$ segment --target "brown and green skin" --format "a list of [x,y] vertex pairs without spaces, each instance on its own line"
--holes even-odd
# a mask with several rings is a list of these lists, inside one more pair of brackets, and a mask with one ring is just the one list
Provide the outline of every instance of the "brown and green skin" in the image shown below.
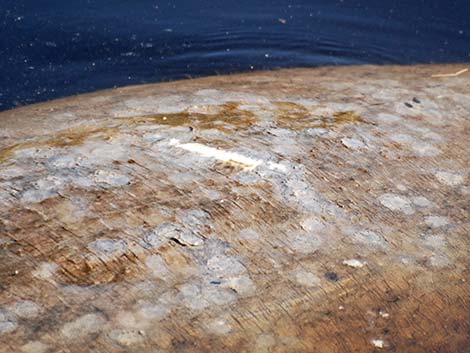
[[[213,77],[108,90],[0,112],[0,352],[409,352],[465,352],[470,346],[470,247],[469,186],[470,74],[438,78],[433,74],[456,72],[469,65],[426,65],[418,66],[367,66],[285,70]],[[235,161],[221,162],[167,144],[173,137],[182,143],[195,143],[223,151],[235,151],[267,162],[255,170]],[[146,238],[153,230],[166,223],[179,224],[176,236]],[[194,232],[203,245],[190,244],[178,234],[183,228]],[[287,166],[285,173],[268,169],[267,160]],[[342,262],[351,259],[360,259],[363,267],[350,267]]]

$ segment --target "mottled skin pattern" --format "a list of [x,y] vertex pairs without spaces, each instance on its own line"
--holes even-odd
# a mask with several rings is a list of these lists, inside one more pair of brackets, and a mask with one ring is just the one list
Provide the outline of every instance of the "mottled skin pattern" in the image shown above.
[[470,75],[431,79],[432,74],[454,72],[466,65],[400,67],[353,67],[287,70],[218,77],[111,90],[0,113],[0,352],[67,352],[465,352],[470,347],[469,208]]

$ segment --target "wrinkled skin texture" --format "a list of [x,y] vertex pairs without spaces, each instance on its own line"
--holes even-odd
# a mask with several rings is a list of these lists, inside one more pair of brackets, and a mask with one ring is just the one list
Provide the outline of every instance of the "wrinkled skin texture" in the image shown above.
[[360,352],[385,351],[408,352],[462,352],[470,346],[469,225],[469,151],[470,73],[456,77],[432,78],[433,74],[459,71],[461,65],[380,68],[375,66],[285,70],[191,80],[110,90],[7,111],[0,114],[0,352]]

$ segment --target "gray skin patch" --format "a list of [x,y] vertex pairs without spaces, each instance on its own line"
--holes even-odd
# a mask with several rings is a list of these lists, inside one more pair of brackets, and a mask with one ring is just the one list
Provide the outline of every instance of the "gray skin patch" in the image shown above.
[[332,132],[332,131],[327,129],[321,128],[311,128],[304,130],[304,134],[311,137],[316,137],[331,138],[335,136],[331,136]]
[[182,303],[187,307],[192,310],[197,311],[207,308],[210,304],[207,300],[203,298],[202,292],[200,287],[194,284],[187,283],[180,287],[180,292],[177,297],[180,298]]
[[14,313],[19,317],[27,319],[30,319],[35,317],[39,314],[41,310],[40,306],[33,302],[28,300],[23,300],[25,301],[18,301],[12,305],[10,309]]
[[412,136],[407,134],[392,134],[388,137],[393,141],[402,144],[411,144],[417,140]]
[[178,225],[171,223],[165,223],[161,224],[153,230],[153,233],[157,236],[161,238],[172,238],[176,237],[179,231],[179,229]]
[[309,232],[319,232],[325,230],[326,226],[325,225],[321,220],[316,217],[306,217],[301,223],[302,228],[306,231]]
[[152,255],[148,257],[147,257],[145,261],[146,266],[149,268],[154,276],[163,280],[167,280],[171,277],[171,273],[167,267],[165,262],[163,260],[160,255]]
[[255,342],[255,346],[253,352],[261,353],[265,353],[272,352],[274,347],[277,345],[276,339],[273,335],[266,333],[265,333],[258,336]]
[[445,171],[439,171],[435,173],[435,178],[436,176],[437,180],[443,184],[450,186],[457,186],[463,184],[465,179],[464,176],[456,173]]
[[299,267],[294,271],[293,271],[292,275],[296,283],[297,283],[302,286],[309,287],[319,287],[321,284],[321,279],[315,274],[300,267]]
[[421,196],[420,196],[412,198],[412,201],[415,206],[419,208],[429,208],[434,206],[434,204],[426,198]]
[[0,335],[2,335],[10,333],[14,331],[17,327],[17,321],[14,315],[6,310],[0,309]]
[[202,295],[205,300],[212,304],[217,305],[225,305],[233,302],[237,299],[237,295],[235,294],[233,290],[225,289],[224,287],[210,286],[202,286]]
[[144,236],[144,240],[147,245],[151,247],[157,247],[164,243],[168,239],[174,240],[183,245],[194,246],[199,246],[203,244],[203,239],[198,236],[191,230],[183,227],[176,224],[170,223],[164,223],[159,226],[152,231],[145,234]]
[[82,316],[71,322],[67,323],[61,328],[60,332],[63,338],[70,340],[77,340],[86,337],[87,335],[101,331],[106,322],[106,321],[101,315],[97,314],[87,314]]
[[80,165],[80,156],[79,156],[72,154],[69,154],[65,155],[60,155],[51,157],[47,162],[48,167],[60,170],[61,169],[68,168],[72,168],[78,165]]
[[116,187],[121,186],[127,185],[130,181],[129,177],[111,170],[99,170],[95,172],[94,176],[94,180],[96,183],[103,184]]
[[386,113],[379,113],[377,117],[377,120],[384,123],[395,123],[401,120],[399,116]]
[[204,243],[203,239],[198,236],[192,231],[188,229],[185,229],[178,233],[177,237],[175,239],[180,243],[184,245],[195,246],[200,246]]
[[159,303],[141,302],[135,307],[137,319],[138,317],[146,321],[157,320],[161,320],[169,313],[170,309],[169,305],[166,303]]
[[217,286],[193,283],[188,283],[180,286],[180,292],[177,296],[177,300],[188,308],[194,311],[200,311],[212,305],[226,305],[235,301],[237,297],[233,290],[227,289],[221,286]]
[[119,240],[106,238],[102,238],[94,241],[89,244],[88,243],[88,247],[91,251],[108,255],[120,253],[125,252],[127,248],[127,243],[123,240]]
[[349,149],[353,149],[353,150],[365,148],[366,146],[362,141],[352,138],[345,138],[341,139],[342,144]]
[[245,185],[253,185],[258,183],[261,179],[258,174],[253,173],[249,173],[243,172],[241,173],[240,173],[235,176],[235,180],[236,180],[242,184]]
[[402,212],[407,215],[411,215],[415,212],[412,205],[411,201],[406,197],[394,194],[388,193],[384,194],[378,198],[379,202],[384,206],[393,211],[398,211]]
[[260,176],[266,179],[270,179],[278,195],[287,203],[296,206],[298,210],[303,212],[306,211],[311,213],[320,214],[324,212],[330,213],[337,211],[332,208],[334,206],[329,202],[327,202],[313,186],[305,180],[303,168],[302,166],[294,163],[289,163],[288,165],[284,165],[285,171],[281,173],[264,168],[258,170]]
[[54,274],[55,274],[59,267],[56,263],[46,262],[42,262],[34,272],[33,270],[33,276],[38,278],[44,280],[50,281]]
[[447,243],[445,239],[442,235],[431,235],[426,237],[425,237],[423,241],[424,244],[431,249],[440,250],[444,249],[447,245]]
[[323,241],[319,236],[314,234],[301,232],[301,233],[296,234],[289,236],[289,244],[293,251],[303,254],[308,254],[313,253],[319,249],[322,245]]
[[204,211],[198,209],[194,209],[186,212],[179,216],[178,219],[184,226],[189,228],[190,229],[197,229],[203,226],[208,223],[209,219],[209,215]]
[[434,254],[428,258],[427,261],[430,267],[440,269],[449,267],[453,265],[452,261],[450,258],[443,254]]
[[281,191],[281,194],[291,203],[295,203],[299,205],[300,209],[304,209],[310,212],[321,213],[324,206],[324,202],[321,197],[319,193],[310,185],[304,181],[300,179],[296,178],[288,178],[282,185],[284,190]]
[[178,237],[179,227],[175,224],[169,223],[165,223],[158,226],[152,230],[144,234],[143,238],[145,247],[157,247],[165,243],[169,239]]
[[422,142],[414,142],[411,146],[411,147],[416,154],[421,157],[434,157],[440,154],[441,154],[441,150],[433,145],[428,143]]
[[63,187],[63,181],[56,177],[47,177],[36,181],[33,185],[33,189],[29,190],[22,194],[21,202],[26,203],[37,203],[51,197],[56,196],[58,191]]
[[246,271],[245,267],[236,258],[228,256],[221,254],[211,257],[207,262],[207,268],[217,276],[220,277],[226,277],[240,274]]
[[5,180],[12,179],[22,177],[26,172],[25,168],[16,165],[12,165],[7,167],[4,167],[0,165],[0,179],[7,179]]
[[383,249],[387,247],[387,243],[385,239],[381,236],[372,231],[368,230],[361,230],[359,231],[348,231],[351,240],[355,243],[360,245],[364,245],[368,247],[373,248]]
[[169,174],[168,176],[168,180],[173,184],[178,187],[183,188],[193,183],[200,182],[201,178],[198,177],[191,173],[184,173],[178,172],[180,173]]
[[113,323],[117,325],[121,328],[127,330],[138,330],[147,328],[153,323],[138,315],[140,314],[134,310],[124,311],[118,312]]
[[48,346],[39,341],[31,341],[33,342],[29,342],[21,347],[21,352],[26,353],[44,353],[48,350]]
[[443,227],[449,225],[450,221],[447,217],[439,216],[429,216],[425,217],[425,224],[432,228],[436,228]]
[[257,241],[259,238],[260,240],[260,234],[256,231],[255,230],[250,228],[246,228],[241,230],[238,236],[241,239],[248,241]]
[[227,322],[227,320],[220,318],[208,322],[207,326],[208,330],[212,333],[219,335],[227,335],[232,329],[231,325]]
[[122,346],[126,347],[131,346],[142,343],[145,338],[144,332],[140,330],[127,330],[120,329],[111,331],[108,335],[109,338],[117,343]]
[[0,181],[0,207],[3,209],[10,209],[16,201],[15,197],[13,196],[19,193],[11,188],[11,183],[1,183]]
[[420,157],[434,157],[440,154],[441,150],[435,146],[429,143],[422,141],[411,135],[405,134],[394,134],[389,135],[389,138],[393,141],[405,145],[409,146],[416,155]]
[[229,278],[220,285],[224,288],[228,288],[234,291],[238,294],[243,295],[248,295],[254,293],[256,289],[256,287],[254,283],[249,276],[244,274],[244,275]]

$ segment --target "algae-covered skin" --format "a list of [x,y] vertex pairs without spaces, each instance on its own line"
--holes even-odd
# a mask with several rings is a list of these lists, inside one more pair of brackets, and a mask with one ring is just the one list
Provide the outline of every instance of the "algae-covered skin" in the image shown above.
[[0,112],[0,352],[362,352],[383,351],[406,352],[464,352],[470,345],[469,211],[470,131],[470,73],[448,78],[431,76],[459,71],[467,65],[384,67],[371,66],[284,70],[215,77],[116,89]]

